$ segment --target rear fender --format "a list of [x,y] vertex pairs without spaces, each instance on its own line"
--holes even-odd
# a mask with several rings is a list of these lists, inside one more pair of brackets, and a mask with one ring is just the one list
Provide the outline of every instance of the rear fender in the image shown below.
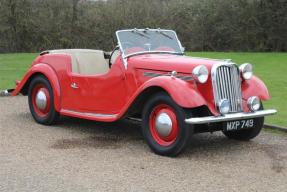
[[197,87],[192,83],[187,82],[177,78],[166,76],[159,76],[161,77],[156,77],[151,79],[146,82],[140,87],[139,92],[141,92],[151,87],[159,87],[166,91],[179,106],[186,108],[191,108],[198,107],[203,105],[207,105],[206,101],[205,100],[201,95],[197,89]]
[[18,95],[20,93],[27,94],[25,88],[28,89],[30,83],[33,78],[38,75],[44,75],[49,81],[52,87],[53,92],[54,96],[54,100],[55,108],[57,111],[60,111],[60,87],[58,78],[55,71],[54,71],[52,67],[51,68],[48,64],[40,63],[38,64],[33,65],[25,75],[23,79],[17,84],[15,89],[12,93],[11,95],[14,96]]

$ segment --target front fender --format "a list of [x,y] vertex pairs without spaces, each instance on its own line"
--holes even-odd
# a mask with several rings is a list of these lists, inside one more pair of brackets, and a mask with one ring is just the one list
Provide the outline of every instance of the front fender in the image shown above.
[[207,105],[206,101],[205,100],[201,95],[197,89],[197,88],[193,83],[189,83],[180,79],[172,77],[166,76],[159,76],[161,77],[156,77],[149,80],[142,85],[139,89],[140,93],[141,92],[150,87],[160,87],[166,91],[179,106],[186,108],[191,108],[198,107],[203,105]]
[[258,78],[259,77],[254,76],[249,80],[247,80],[243,81],[242,86],[242,95],[244,100],[246,100],[250,97],[253,96],[257,96],[262,100],[264,101],[270,99],[269,93],[267,88],[263,81]]
[[41,63],[40,63],[32,66],[20,82],[16,87],[14,91],[13,91],[11,95],[14,96],[18,95],[21,91],[22,93],[23,88],[26,87],[28,88],[30,82],[35,75],[40,74],[44,75],[49,81],[52,87],[53,92],[54,96],[54,100],[55,108],[57,111],[60,111],[60,95],[61,95],[60,91],[60,87],[58,78],[55,71],[54,71],[52,67],[47,64]]

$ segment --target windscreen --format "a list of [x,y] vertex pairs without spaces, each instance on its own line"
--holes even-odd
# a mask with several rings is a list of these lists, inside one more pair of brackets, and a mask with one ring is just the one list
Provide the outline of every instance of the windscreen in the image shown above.
[[175,32],[170,30],[144,30],[134,29],[132,30],[126,30],[118,31],[117,34],[118,42],[125,56],[127,56],[139,53],[149,53],[154,52],[173,53],[182,54],[181,46],[179,41]]

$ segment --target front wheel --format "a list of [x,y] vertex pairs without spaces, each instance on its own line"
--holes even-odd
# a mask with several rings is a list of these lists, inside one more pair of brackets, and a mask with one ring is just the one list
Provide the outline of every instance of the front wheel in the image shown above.
[[186,114],[183,108],[182,108],[175,103],[170,96],[164,93],[159,93],[152,97],[146,104],[143,111],[142,124],[142,129],[143,135],[150,148],[156,153],[161,155],[170,156],[175,156],[182,152],[186,146],[191,136],[192,132],[192,127],[187,126],[185,122]]
[[[259,135],[264,125],[264,117],[254,118],[254,126],[253,128],[240,130],[234,131],[223,131],[223,134],[227,137],[231,139],[245,141],[251,140],[252,139]],[[261,102],[261,105],[260,110],[263,110],[263,106]]]
[[264,123],[264,117],[262,117],[254,119],[254,126],[253,128],[240,130],[234,131],[223,131],[223,134],[227,137],[231,139],[245,141],[251,140],[252,139],[259,135],[260,132],[263,127]]

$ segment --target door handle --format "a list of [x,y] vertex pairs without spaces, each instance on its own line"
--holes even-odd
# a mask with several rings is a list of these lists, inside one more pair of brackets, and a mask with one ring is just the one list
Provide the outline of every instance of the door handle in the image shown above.
[[71,88],[76,89],[78,89],[79,88],[77,84],[74,82],[71,84]]

